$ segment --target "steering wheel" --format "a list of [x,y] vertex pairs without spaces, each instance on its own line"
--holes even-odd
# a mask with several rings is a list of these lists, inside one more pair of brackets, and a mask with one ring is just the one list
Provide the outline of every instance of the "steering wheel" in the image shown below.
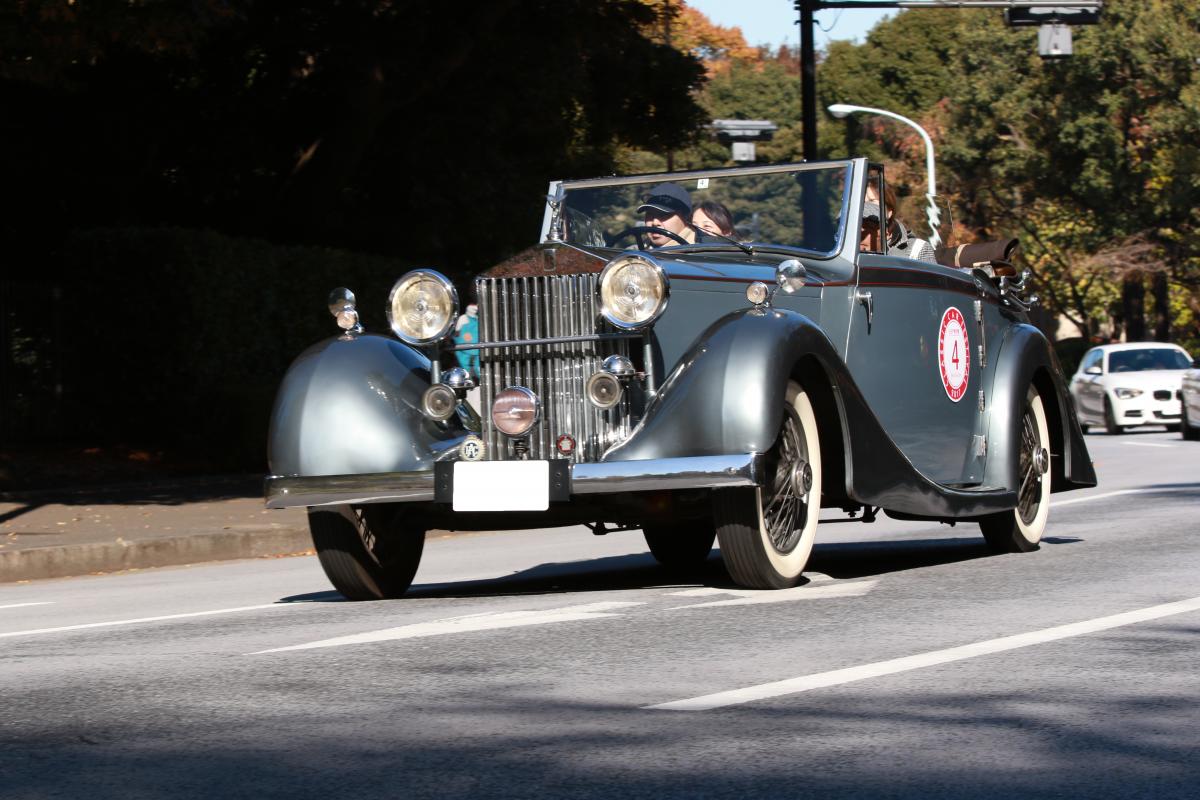
[[627,228],[609,238],[609,247],[615,246],[615,243],[628,236],[636,237],[638,249],[642,251],[648,249],[643,238],[647,233],[657,233],[667,237],[682,245],[690,244],[686,239],[671,231],[657,226],[648,226],[640,225]]

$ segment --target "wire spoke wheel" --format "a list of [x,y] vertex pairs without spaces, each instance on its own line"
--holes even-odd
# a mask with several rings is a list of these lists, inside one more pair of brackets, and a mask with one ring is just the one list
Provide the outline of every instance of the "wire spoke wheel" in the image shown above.
[[777,551],[784,554],[791,552],[800,539],[802,521],[805,516],[811,491],[811,468],[808,463],[808,449],[803,437],[800,420],[794,409],[790,407],[785,410],[785,420],[773,454],[774,472],[769,493],[765,493],[762,500],[764,525],[769,539]]
[[1048,479],[1045,475],[1045,466],[1038,463],[1041,448],[1037,428],[1037,419],[1028,405],[1023,415],[1021,445],[1019,461],[1019,473],[1021,480],[1018,496],[1017,513],[1025,524],[1031,524],[1036,518],[1041,499],[1041,482]]
[[713,493],[713,514],[723,560],[730,575],[737,584],[750,588],[785,588],[796,585],[800,580],[814,543],[820,507],[822,471],[820,461],[820,445],[815,415],[809,397],[797,383],[789,382],[778,437],[765,456],[766,480],[759,488],[718,490]]
[[1048,517],[1051,485],[1049,429],[1041,397],[1036,388],[1031,386],[1027,393],[1018,429],[1013,442],[1017,450],[1017,503],[1013,510],[992,514],[979,518],[980,527],[991,549],[996,552],[1028,552],[1038,548]]

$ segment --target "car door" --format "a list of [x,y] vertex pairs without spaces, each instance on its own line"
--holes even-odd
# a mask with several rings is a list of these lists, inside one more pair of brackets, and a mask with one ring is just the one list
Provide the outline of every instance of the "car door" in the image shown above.
[[1094,348],[1086,353],[1072,381],[1072,394],[1077,405],[1077,411],[1090,420],[1103,419],[1103,390],[1101,378],[1102,364],[1104,351],[1098,348]]
[[980,392],[986,384],[986,358],[979,359],[983,294],[971,275],[960,270],[899,258],[862,252],[858,261],[857,286],[848,334],[847,367],[891,439],[924,476],[945,485],[976,484],[982,479],[985,448],[980,438],[983,433]]

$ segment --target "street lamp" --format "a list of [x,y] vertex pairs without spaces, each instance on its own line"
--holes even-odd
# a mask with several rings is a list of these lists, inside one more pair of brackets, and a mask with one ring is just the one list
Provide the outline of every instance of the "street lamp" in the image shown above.
[[836,118],[844,118],[853,113],[865,113],[887,117],[909,125],[919,133],[924,142],[926,154],[926,164],[928,184],[927,191],[927,217],[931,233],[930,242],[935,248],[941,244],[938,228],[940,221],[940,213],[935,202],[936,193],[934,151],[932,140],[926,131],[914,121],[898,114],[881,109],[843,104],[831,104],[826,109]]

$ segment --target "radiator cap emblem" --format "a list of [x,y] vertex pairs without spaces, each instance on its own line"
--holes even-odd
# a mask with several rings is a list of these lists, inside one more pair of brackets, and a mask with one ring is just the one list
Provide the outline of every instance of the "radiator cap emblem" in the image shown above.
[[563,434],[557,437],[556,444],[557,450],[563,455],[571,455],[574,451],[576,447],[576,441],[570,434]]
[[485,452],[485,446],[483,441],[478,437],[473,435],[469,435],[463,439],[459,449],[459,453],[461,460],[473,462],[482,460]]

